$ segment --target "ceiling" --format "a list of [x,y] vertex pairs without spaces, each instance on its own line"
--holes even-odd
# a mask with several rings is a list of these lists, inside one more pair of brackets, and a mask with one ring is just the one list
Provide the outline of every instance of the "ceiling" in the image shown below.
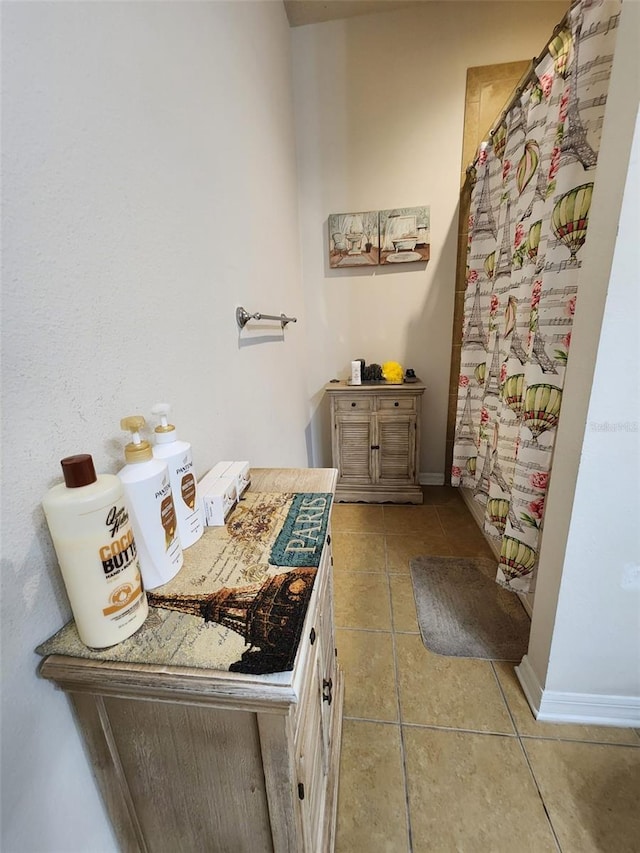
[[420,5],[425,0],[283,0],[290,26],[294,27],[332,20],[395,10]]

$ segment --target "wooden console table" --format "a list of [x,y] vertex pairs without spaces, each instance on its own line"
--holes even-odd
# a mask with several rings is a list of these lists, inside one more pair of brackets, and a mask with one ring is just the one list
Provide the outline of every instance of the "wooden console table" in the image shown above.
[[342,382],[326,384],[325,389],[330,399],[333,465],[338,469],[336,500],[348,502],[392,502],[421,504],[424,498],[418,481],[420,450],[421,405],[425,387],[421,382],[401,384],[367,383],[357,386]]
[[[95,774],[122,850],[155,853],[183,851],[323,853],[333,850],[335,829],[343,696],[343,684],[334,643],[331,538],[327,532],[292,671],[259,675],[159,662],[125,662],[105,659],[105,652],[81,658],[64,652],[64,643],[53,638],[39,649],[46,656],[39,672],[68,693],[84,736]],[[336,472],[332,469],[253,469],[251,492],[266,493],[335,492]],[[206,528],[204,547],[214,543],[222,528]]]

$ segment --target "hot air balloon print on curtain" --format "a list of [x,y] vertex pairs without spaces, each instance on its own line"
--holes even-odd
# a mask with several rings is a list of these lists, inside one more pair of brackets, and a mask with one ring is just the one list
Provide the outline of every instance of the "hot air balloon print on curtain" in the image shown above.
[[538,143],[534,141],[526,141],[523,153],[518,165],[516,175],[516,183],[519,195],[521,195],[535,174],[539,164],[540,158],[540,149]]
[[507,138],[507,132],[506,125],[503,123],[495,130],[492,136],[493,149],[497,157],[502,160],[506,146]]
[[552,225],[554,233],[560,242],[568,248],[570,252],[569,265],[577,265],[577,253],[585,242],[588,224],[588,216],[592,197],[593,183],[588,183],[579,186],[561,196],[554,207],[552,215]]
[[538,250],[541,234],[542,220],[533,223],[530,227],[526,243],[528,257],[531,262],[535,262],[538,254]]
[[533,569],[536,559],[536,552],[530,547],[523,542],[510,536],[503,536],[501,548],[501,553],[499,566],[503,573],[507,581],[529,574]]
[[474,375],[478,383],[478,385],[483,386],[485,381],[486,373],[486,362],[481,362],[474,368]]
[[504,403],[508,406],[518,419],[522,417],[523,399],[524,373],[519,373],[508,376],[502,387],[502,396]]
[[554,60],[554,65],[556,72],[560,74],[563,78],[567,77],[568,72],[572,56],[573,46],[573,36],[570,30],[565,28],[560,31],[550,42],[548,48],[550,54]]
[[562,396],[562,392],[558,387],[547,384],[535,384],[528,387],[525,394],[522,417],[524,425],[528,427],[533,437],[533,443],[537,445],[539,436],[546,431],[555,428],[558,422]]
[[491,523],[499,532],[502,535],[505,529],[510,505],[509,501],[503,498],[492,498],[487,503],[487,514]]
[[496,254],[495,250],[485,257],[484,265],[484,269],[487,276],[489,280],[493,280],[495,270]]

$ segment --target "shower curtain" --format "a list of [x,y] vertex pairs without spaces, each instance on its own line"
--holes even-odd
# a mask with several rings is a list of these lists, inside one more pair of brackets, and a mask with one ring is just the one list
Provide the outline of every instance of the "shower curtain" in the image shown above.
[[570,346],[572,322],[580,287],[581,252],[586,239],[592,190],[621,1],[581,0],[572,7],[566,25],[553,38],[532,79],[478,155],[471,204],[463,335],[451,484],[472,489],[475,499],[485,505],[484,530],[502,541],[496,582],[514,591],[529,592],[534,575],[556,429],[561,406],[564,376]]

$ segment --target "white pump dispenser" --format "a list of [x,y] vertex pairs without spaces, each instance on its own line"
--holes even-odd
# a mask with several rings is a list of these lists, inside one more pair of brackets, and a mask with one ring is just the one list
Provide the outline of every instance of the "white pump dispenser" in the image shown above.
[[154,459],[151,445],[139,435],[145,424],[143,416],[131,416],[121,420],[121,429],[130,431],[132,440],[125,448],[125,456],[127,463],[118,474],[123,486],[130,509],[132,523],[137,545],[141,571],[145,587],[153,589],[166,583],[176,575],[183,563],[183,554],[177,531],[176,516],[167,464],[161,460]]
[[157,459],[165,461],[168,467],[177,520],[178,530],[183,550],[188,548],[201,538],[204,529],[201,509],[197,496],[197,484],[194,476],[191,443],[179,440],[174,426],[168,423],[168,416],[171,409],[169,403],[158,403],[151,410],[153,415],[159,417],[160,421],[154,432],[155,444],[153,448],[153,456]]

